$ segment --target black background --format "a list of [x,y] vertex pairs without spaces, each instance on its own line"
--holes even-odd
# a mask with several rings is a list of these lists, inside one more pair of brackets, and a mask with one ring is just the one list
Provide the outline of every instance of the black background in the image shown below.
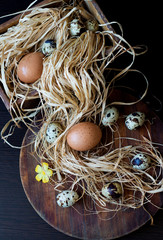
[[[160,106],[153,96],[155,96],[163,102],[163,86],[162,82],[163,78],[163,71],[162,60],[163,52],[162,48],[163,44],[162,21],[161,13],[162,9],[162,4],[154,1],[133,1],[129,4],[125,1],[119,1],[97,0],[99,4],[109,21],[117,21],[121,23],[124,31],[124,38],[132,45],[142,44],[147,45],[149,50],[146,54],[137,57],[133,67],[139,69],[145,74],[149,81],[150,89],[148,97],[144,100],[150,102],[151,107],[157,110]],[[40,218],[31,206],[26,197],[22,187],[19,172],[19,149],[14,149],[5,144],[1,140],[0,143],[0,240],[40,240],[63,239],[67,240],[74,239],[55,230]],[[135,232],[121,238],[122,239],[130,239],[134,240],[141,239],[152,239],[163,240],[163,214],[160,209],[154,218],[154,226],[150,226],[150,222]],[[9,0],[0,0],[0,16],[25,9],[31,2],[30,0],[23,1]],[[10,116],[1,100],[0,103],[0,130],[10,118]],[[26,129],[20,129],[11,139],[12,143],[17,146],[20,146]],[[137,86],[141,90],[141,83],[139,80],[138,83],[133,82],[133,86]],[[162,109],[156,113],[163,119],[163,111]],[[4,22],[9,18],[0,19],[0,23]]]

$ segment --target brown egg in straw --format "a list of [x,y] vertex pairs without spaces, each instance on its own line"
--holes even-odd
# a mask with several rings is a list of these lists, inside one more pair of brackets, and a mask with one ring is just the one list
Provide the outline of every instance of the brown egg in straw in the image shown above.
[[[56,191],[63,189],[65,184],[69,182],[69,188],[73,190],[77,185],[81,192],[81,196],[86,195],[90,196],[96,205],[100,207],[101,211],[114,211],[115,209],[109,207],[108,202],[110,202],[116,206],[116,210],[125,207],[138,208],[150,200],[152,194],[163,191],[163,183],[159,180],[161,172],[157,175],[151,175],[146,171],[136,171],[128,163],[128,159],[136,153],[142,152],[147,152],[157,167],[162,168],[163,164],[162,158],[160,154],[152,144],[152,142],[146,139],[140,142],[136,139],[133,139],[133,146],[121,147],[121,135],[117,141],[120,143],[116,149],[111,148],[115,140],[113,137],[110,143],[103,139],[96,147],[87,151],[76,151],[70,148],[67,142],[67,135],[71,127],[80,122],[85,121],[96,123],[100,126],[107,103],[108,94],[117,80],[123,77],[126,73],[130,71],[136,55],[134,48],[122,37],[123,33],[120,24],[113,22],[106,25],[118,24],[120,30],[120,34],[116,33],[112,30],[103,30],[103,26],[99,24],[99,29],[96,31],[87,30],[85,26],[87,21],[94,18],[81,4],[67,5],[62,4],[60,7],[52,8],[34,7],[31,12],[26,15],[21,17],[18,24],[8,29],[6,33],[1,34],[0,39],[0,51],[1,65],[0,80],[3,86],[5,92],[10,101],[10,112],[13,119],[2,129],[2,138],[7,142],[8,135],[4,136],[5,130],[13,120],[17,126],[22,121],[35,135],[33,142],[33,151],[36,156],[44,161],[49,163],[55,174],[51,179],[51,183]],[[39,52],[43,43],[47,39],[53,39],[56,43],[56,47],[51,55],[43,58],[43,68],[41,77],[31,84],[24,83],[18,78],[17,73],[18,65],[22,57],[32,52]],[[115,181],[120,182],[123,190],[123,195],[117,200],[108,200],[101,193],[102,187],[106,182]],[[45,138],[48,125],[52,122],[57,122],[62,125],[63,131],[54,143],[49,144]],[[83,28],[78,36],[71,36],[70,31],[70,22],[74,19],[79,19]],[[121,70],[109,67],[113,62],[116,67],[116,59],[126,54],[130,57],[130,61]],[[42,125],[37,133],[32,128],[34,118],[40,110],[42,115]],[[114,77],[105,79],[105,74],[108,69],[115,71]],[[25,107],[25,102],[38,100],[38,105],[31,107]],[[148,88],[148,82],[143,74],[147,86],[141,99],[145,96]],[[134,103],[129,103],[117,102],[116,104],[130,105]],[[134,144],[136,142],[141,144]]]

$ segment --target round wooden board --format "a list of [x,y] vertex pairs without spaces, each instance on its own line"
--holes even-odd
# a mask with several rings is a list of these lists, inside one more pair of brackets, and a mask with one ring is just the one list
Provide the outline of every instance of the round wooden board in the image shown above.
[[[155,204],[159,207],[163,204],[163,194],[154,194],[151,200],[153,204],[145,204],[146,212],[143,207],[135,210],[131,209],[122,210],[118,211],[116,215],[112,213],[104,213],[87,215],[84,208],[82,199],[75,204],[75,208],[72,207],[68,208],[60,208],[56,203],[56,198],[57,192],[55,192],[53,186],[48,183],[37,182],[35,179],[35,168],[39,161],[33,153],[33,144],[30,144],[35,136],[28,130],[24,138],[23,145],[29,144],[29,145],[21,150],[20,157],[20,174],[23,187],[27,197],[33,207],[36,211],[45,221],[56,229],[70,236],[85,239],[101,239],[99,240],[113,239],[127,234],[136,230],[146,223],[151,218],[147,211],[153,216],[157,212],[158,208],[154,207]],[[125,137],[126,136],[142,140],[142,136],[148,137],[146,128],[152,136],[152,142],[163,143],[163,124],[157,116],[149,109],[147,105],[142,102],[129,106],[119,106],[120,116],[121,116],[117,122],[121,136]],[[126,128],[124,123],[125,119],[124,116],[136,111],[141,111],[145,113],[148,120],[150,121],[146,121],[144,126],[134,131],[131,131]],[[113,100],[119,101],[130,102],[135,101],[135,97],[132,96],[123,92],[115,91],[110,97],[112,102]],[[87,206],[94,208],[93,202],[89,199],[85,199]],[[133,145],[133,141],[128,139],[129,140],[123,140],[123,145]],[[163,147],[159,147],[159,151],[163,154]]]

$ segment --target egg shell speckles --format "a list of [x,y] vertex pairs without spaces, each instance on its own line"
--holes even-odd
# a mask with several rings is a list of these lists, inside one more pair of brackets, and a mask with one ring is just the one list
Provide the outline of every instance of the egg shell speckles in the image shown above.
[[78,202],[79,196],[77,193],[77,192],[69,190],[65,190],[63,191],[57,195],[56,200],[57,198],[57,203],[59,206],[64,208],[69,207],[75,204],[76,202],[77,200]]
[[75,36],[79,35],[81,30],[81,26],[78,19],[75,19],[71,21],[70,26],[70,32],[71,36]]
[[55,40],[49,39],[45,41],[42,46],[42,53],[46,56],[48,56],[52,54],[56,46],[55,42],[53,41]]
[[56,140],[60,135],[63,131],[61,125],[58,123],[52,122],[54,123],[50,123],[47,128],[46,133],[46,141],[49,143],[54,143]]
[[94,19],[88,19],[86,23],[86,28],[87,30],[95,32],[98,31],[99,27],[98,22]]
[[102,134],[101,130],[99,126],[91,122],[83,122],[79,123],[70,128],[70,129],[67,136],[67,142],[70,147],[75,150],[80,151],[85,151],[89,150],[93,148],[100,142],[102,135]]
[[122,188],[120,183],[116,182],[111,182],[103,186],[102,191],[102,195],[106,197],[106,198],[112,200],[110,199],[115,199],[120,197],[122,194]]
[[104,116],[102,120],[102,124],[105,126],[108,126],[114,123],[118,120],[119,116],[119,112],[118,109],[112,106],[107,108],[104,110]]
[[136,154],[131,160],[131,165],[132,165],[134,169],[140,170],[144,170],[148,168],[150,165],[151,161],[150,157],[142,153],[138,153],[140,154]]
[[144,124],[145,120],[145,114],[141,112],[136,112],[129,114],[126,118],[125,123],[126,127],[130,130],[134,130],[139,127],[140,127]]

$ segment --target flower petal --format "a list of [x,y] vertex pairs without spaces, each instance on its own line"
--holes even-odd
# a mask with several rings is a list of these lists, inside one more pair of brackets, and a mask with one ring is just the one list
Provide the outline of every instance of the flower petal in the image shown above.
[[38,182],[42,180],[42,176],[43,177],[41,173],[37,174],[35,178]]
[[35,169],[35,172],[40,173],[42,172],[42,167],[39,165],[37,165]]
[[49,177],[51,177],[53,175],[53,171],[50,169],[49,168],[46,172]]
[[49,182],[49,177],[46,175],[45,174],[42,178],[43,183],[45,183]]
[[44,162],[43,161],[42,166],[44,170],[48,170],[48,165],[49,167],[48,163]]

